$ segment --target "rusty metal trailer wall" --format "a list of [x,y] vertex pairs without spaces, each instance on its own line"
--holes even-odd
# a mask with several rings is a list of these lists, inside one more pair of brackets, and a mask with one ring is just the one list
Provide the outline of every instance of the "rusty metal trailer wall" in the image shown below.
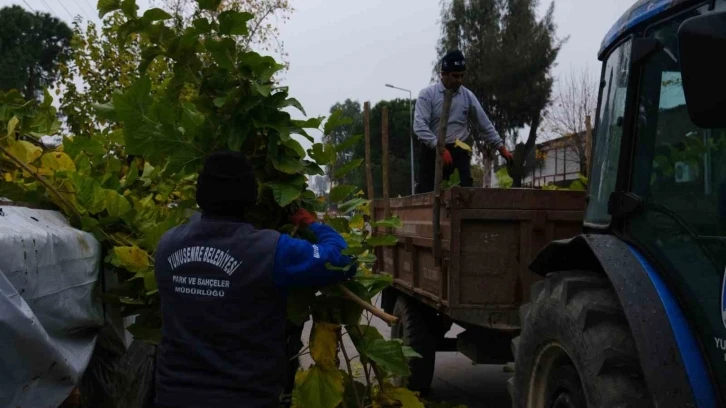
[[[437,267],[433,253],[433,194],[424,194],[390,200],[391,214],[401,218],[403,226],[393,231],[399,241],[397,246],[378,248],[378,270],[394,276],[396,288],[436,308],[456,321],[480,326],[506,330],[519,328],[518,307],[529,298],[529,287],[538,277],[529,271],[528,266],[533,257],[550,241],[574,236],[581,232],[585,198],[585,192],[521,189],[499,189],[453,188],[443,194],[441,210],[442,263]],[[374,202],[374,220],[383,219],[384,204],[382,199]]]

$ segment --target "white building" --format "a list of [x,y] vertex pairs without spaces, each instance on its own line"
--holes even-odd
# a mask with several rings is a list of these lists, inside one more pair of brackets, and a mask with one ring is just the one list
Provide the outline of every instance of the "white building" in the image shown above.
[[[538,160],[533,172],[525,177],[522,183],[524,187],[542,187],[549,184],[560,183],[566,184],[571,181],[578,179],[580,173],[581,163],[581,159],[579,154],[575,145],[576,141],[572,140],[570,136],[566,136],[538,144],[537,148]],[[584,136],[580,140],[584,141]]]

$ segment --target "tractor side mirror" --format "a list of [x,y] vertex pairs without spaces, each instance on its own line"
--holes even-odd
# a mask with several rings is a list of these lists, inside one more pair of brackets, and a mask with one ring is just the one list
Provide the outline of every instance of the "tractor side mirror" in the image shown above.
[[678,31],[678,39],[682,80],[687,107],[690,118],[695,125],[702,128],[721,128],[726,127],[726,65],[718,56],[726,53],[726,12],[717,12],[691,18],[683,22]]

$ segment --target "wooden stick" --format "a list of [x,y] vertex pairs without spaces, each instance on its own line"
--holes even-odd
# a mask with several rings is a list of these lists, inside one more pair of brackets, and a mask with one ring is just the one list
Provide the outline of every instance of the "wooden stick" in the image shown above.
[[396,323],[398,319],[394,316],[391,315],[367,302],[356,295],[342,284],[337,284],[338,287],[349,300],[351,300],[371,313],[382,320],[391,325]]
[[365,101],[364,106],[364,125],[365,147],[366,175],[367,186],[367,190],[368,200],[374,200],[374,191],[372,173],[371,155],[370,138],[370,103]]
[[445,144],[447,132],[447,128],[453,96],[453,90],[447,89],[444,95],[444,99],[438,132],[437,143],[437,152],[435,168],[434,196],[433,215],[433,255],[436,266],[441,266],[442,260],[441,239],[442,241],[440,222],[441,194],[441,185],[443,178],[443,155],[446,148]]
[[384,106],[382,109],[382,122],[381,120],[382,128],[382,168],[383,188],[384,210],[384,219],[389,219],[391,215],[390,212],[390,202],[389,179],[389,140],[388,117],[388,109]]

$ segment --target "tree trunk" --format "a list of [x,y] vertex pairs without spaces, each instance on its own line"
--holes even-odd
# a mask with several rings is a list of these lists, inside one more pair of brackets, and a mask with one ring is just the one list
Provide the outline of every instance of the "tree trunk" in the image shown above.
[[35,98],[35,91],[34,86],[35,74],[34,67],[30,66],[28,72],[28,81],[25,88],[24,96],[26,100],[34,100]]
[[517,188],[522,187],[522,181],[526,175],[526,170],[527,159],[530,155],[536,145],[537,131],[542,117],[538,115],[530,122],[530,131],[526,143],[520,143],[516,145],[514,155],[514,163],[508,167],[510,177],[513,179],[513,187]]
[[493,167],[495,163],[495,156],[491,150],[487,150],[482,152],[483,162],[482,166],[483,170],[483,181],[482,186],[485,188],[492,188],[492,173]]

